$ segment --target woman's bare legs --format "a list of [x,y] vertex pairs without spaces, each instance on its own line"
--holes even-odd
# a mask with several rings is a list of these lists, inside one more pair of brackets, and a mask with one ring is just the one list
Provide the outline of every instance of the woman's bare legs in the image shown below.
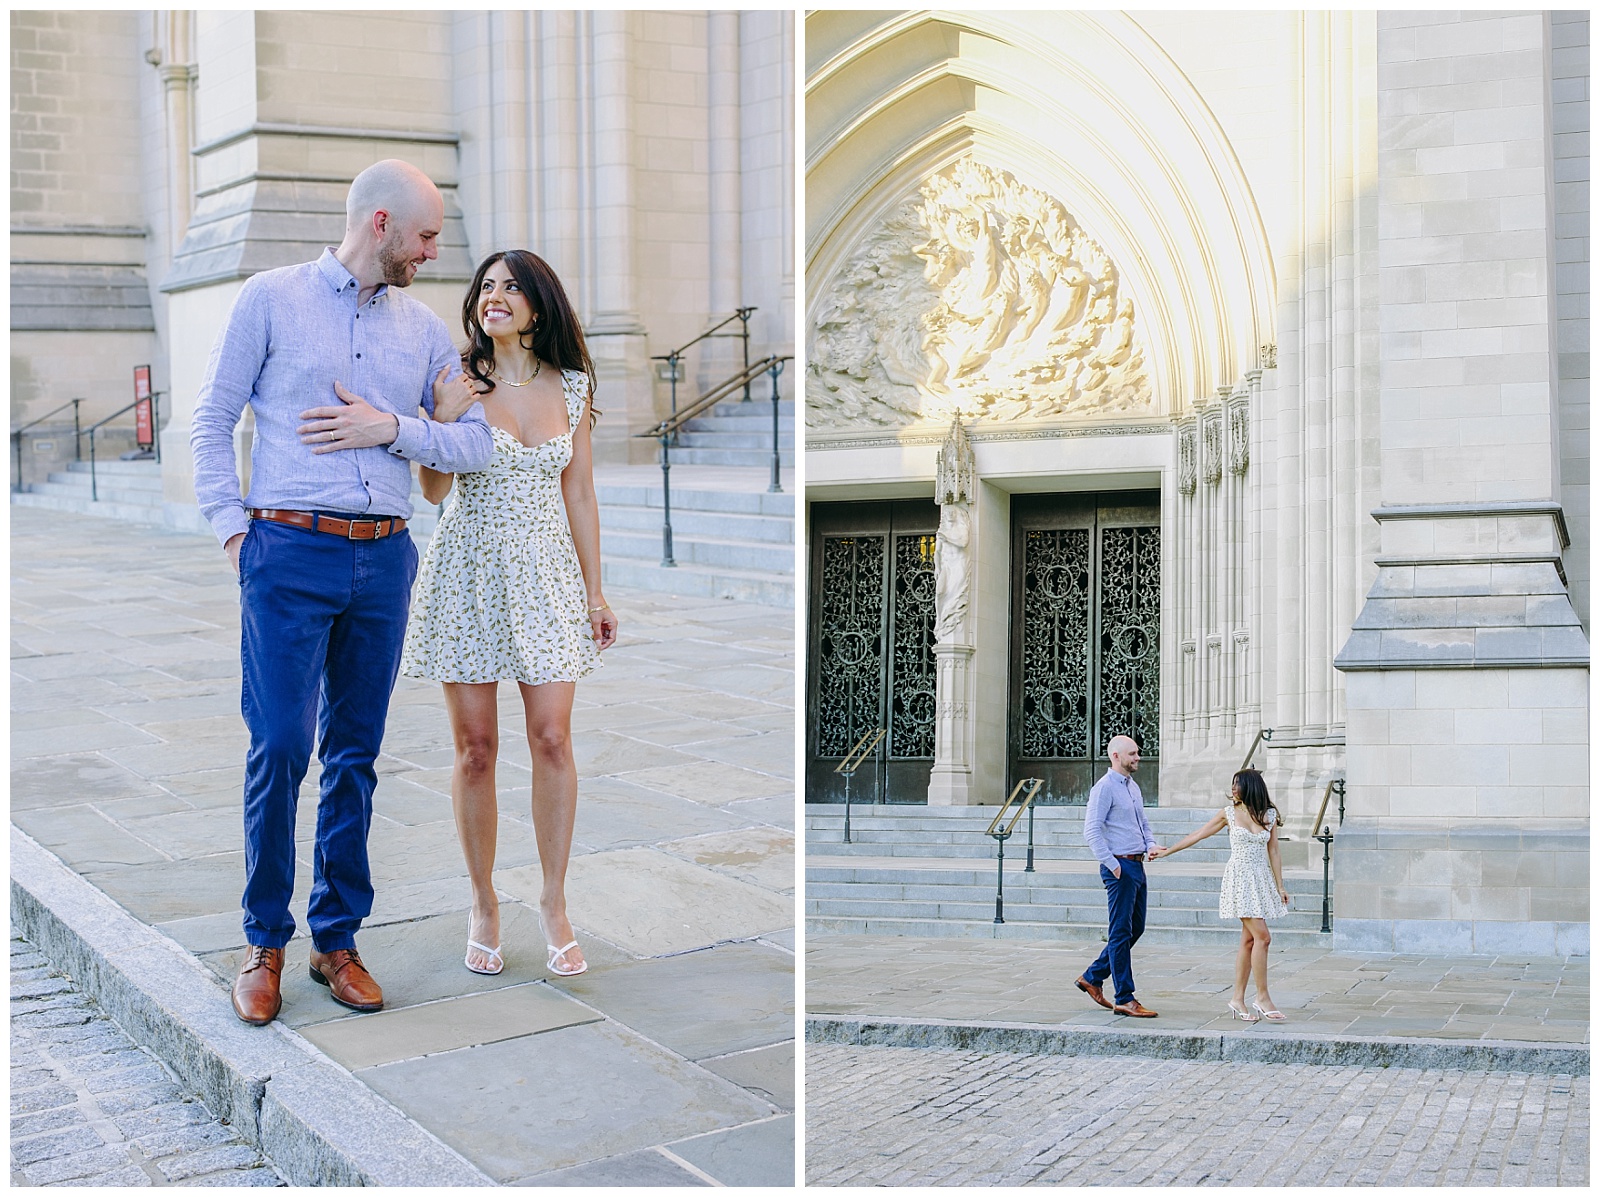
[[[572,750],[570,725],[575,683],[551,682],[536,686],[519,683],[524,702],[532,770],[532,813],[543,878],[540,911],[548,941],[558,949],[575,939],[566,910],[564,886],[573,835],[577,800],[577,775]],[[560,959],[564,969],[574,969],[583,963],[582,949],[574,948]]]
[[1251,963],[1255,986],[1257,1003],[1267,1010],[1276,1009],[1275,1003],[1270,996],[1267,983],[1267,972],[1268,950],[1271,940],[1271,934],[1264,919],[1257,918],[1242,919],[1252,938]]
[[[491,947],[500,946],[499,908],[492,881],[496,848],[498,815],[495,784],[495,767],[498,749],[497,684],[443,683],[443,689],[454,736],[455,760],[452,778],[452,799],[455,819],[472,890],[471,927],[468,938]],[[493,967],[493,958],[475,949],[469,949],[468,958],[477,968]]]
[[1235,983],[1230,1002],[1241,1010],[1247,1009],[1245,1002],[1245,993],[1251,970],[1253,937],[1248,926],[1241,920],[1241,939],[1236,958]]

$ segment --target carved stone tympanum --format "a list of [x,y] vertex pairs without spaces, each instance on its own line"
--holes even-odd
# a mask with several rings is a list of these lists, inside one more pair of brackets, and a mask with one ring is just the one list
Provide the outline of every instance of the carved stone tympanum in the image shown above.
[[998,420],[1147,410],[1153,403],[1131,301],[1120,289],[1117,268],[1057,200],[1006,173],[965,158],[924,182],[917,197],[900,206],[867,235],[825,287],[812,334],[806,391],[808,424],[814,427],[908,424],[964,416]]

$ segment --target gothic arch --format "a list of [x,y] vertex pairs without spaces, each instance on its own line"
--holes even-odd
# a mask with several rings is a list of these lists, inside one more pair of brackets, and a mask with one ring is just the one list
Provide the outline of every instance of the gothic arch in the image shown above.
[[1275,277],[1265,231],[1242,169],[1215,119],[1183,74],[1131,17],[1118,13],[908,13],[875,22],[871,13],[820,13],[808,19],[807,42],[814,55],[807,86],[807,240],[808,314],[852,247],[933,174],[968,155],[1058,199],[1111,257],[1141,316],[1141,336],[1160,411],[1175,414],[1256,366],[1260,345],[1273,340]]

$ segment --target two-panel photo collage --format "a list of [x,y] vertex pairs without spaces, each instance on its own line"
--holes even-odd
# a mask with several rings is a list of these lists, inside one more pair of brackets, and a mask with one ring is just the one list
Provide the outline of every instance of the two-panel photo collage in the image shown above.
[[764,8],[10,10],[10,1184],[20,1186],[760,1188],[1588,1186],[1590,1128],[1589,11],[823,10]]

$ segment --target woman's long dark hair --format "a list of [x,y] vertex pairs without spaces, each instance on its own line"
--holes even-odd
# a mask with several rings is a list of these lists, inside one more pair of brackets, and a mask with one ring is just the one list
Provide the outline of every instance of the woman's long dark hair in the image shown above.
[[1278,822],[1282,822],[1282,816],[1271,799],[1267,788],[1259,770],[1247,769],[1237,772],[1233,777],[1233,782],[1238,788],[1240,801],[1250,813],[1257,826],[1263,828],[1267,826],[1266,816],[1269,809],[1278,813]]
[[470,376],[493,387],[489,373],[495,368],[494,344],[479,322],[476,308],[487,270],[502,260],[528,302],[534,318],[530,328],[518,331],[521,346],[559,369],[581,369],[588,377],[592,415],[600,414],[593,404],[596,381],[595,372],[580,324],[557,275],[544,259],[528,250],[508,250],[490,254],[479,266],[463,302],[462,317],[468,345],[463,355],[463,368]]

